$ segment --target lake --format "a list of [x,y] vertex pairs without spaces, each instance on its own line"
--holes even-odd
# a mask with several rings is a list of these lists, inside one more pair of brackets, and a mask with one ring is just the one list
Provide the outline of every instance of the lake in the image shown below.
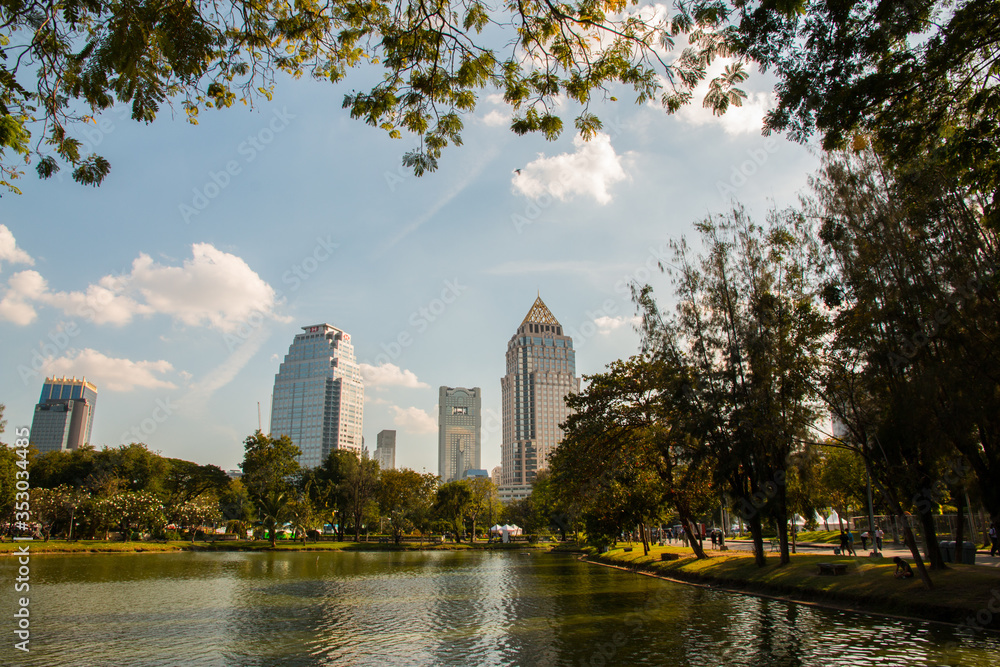
[[[31,651],[27,655],[12,648],[16,594],[4,583],[0,604],[4,626],[0,664],[46,667],[96,665],[134,666],[395,665],[769,665],[996,665],[1000,654],[1000,636],[987,634],[960,636],[948,626],[867,616],[685,586],[581,562],[568,555],[522,552],[370,552],[196,553],[96,555],[35,555],[31,561]],[[15,559],[4,557],[0,564],[5,582],[14,581]]]

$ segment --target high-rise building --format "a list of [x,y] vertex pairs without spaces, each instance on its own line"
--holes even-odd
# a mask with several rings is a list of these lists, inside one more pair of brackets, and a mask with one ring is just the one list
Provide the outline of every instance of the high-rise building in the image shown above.
[[85,379],[64,378],[47,378],[44,383],[39,401],[35,408],[30,437],[31,443],[42,453],[53,451],[77,449],[83,445],[91,442],[91,434],[97,397],[97,387]]
[[502,397],[502,434],[500,499],[506,501],[527,497],[538,472],[546,467],[549,458],[562,439],[561,425],[570,414],[564,400],[568,394],[579,392],[580,380],[575,375],[575,354],[572,341],[539,296],[509,342],[506,354],[506,375],[501,379]]
[[303,327],[303,333],[296,335],[275,377],[272,401],[270,428],[273,436],[288,435],[301,452],[299,463],[306,468],[321,465],[333,450],[344,449],[361,454],[363,444],[362,433],[364,389],[360,368],[356,361],[350,334],[326,323]]
[[395,456],[396,434],[396,430],[382,430],[377,435],[377,444],[375,452],[375,460],[379,463],[381,470],[389,470],[395,468]]
[[481,454],[481,388],[439,387],[439,475],[443,483],[463,478],[467,470],[480,468]]
[[495,466],[491,472],[491,479],[495,486],[499,487],[501,483],[502,466]]

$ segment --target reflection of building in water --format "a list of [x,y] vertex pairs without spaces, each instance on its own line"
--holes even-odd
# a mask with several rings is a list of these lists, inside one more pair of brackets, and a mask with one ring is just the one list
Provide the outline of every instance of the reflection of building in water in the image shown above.
[[91,434],[97,397],[97,387],[84,379],[64,378],[47,378],[44,383],[39,401],[35,408],[30,435],[30,442],[41,453],[52,451],[73,450],[91,442]]
[[382,470],[395,469],[395,456],[396,434],[396,430],[382,430],[377,435],[377,444],[374,457]]
[[463,478],[468,470],[480,468],[481,452],[481,388],[446,387],[442,386],[439,390],[439,474],[442,483]]
[[572,339],[564,334],[560,324],[539,297],[535,302],[508,344],[506,355],[506,375],[501,379],[503,424],[502,435],[500,499],[505,502],[527,497],[538,472],[546,468],[550,457],[562,439],[561,424],[568,418],[569,410],[565,403],[566,396],[579,391],[580,381],[575,375],[575,355]]

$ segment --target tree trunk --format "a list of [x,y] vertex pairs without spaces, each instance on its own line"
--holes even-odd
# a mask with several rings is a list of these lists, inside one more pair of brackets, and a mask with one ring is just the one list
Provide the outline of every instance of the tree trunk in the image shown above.
[[918,515],[923,531],[927,558],[930,564],[930,568],[936,570],[943,570],[948,568],[945,564],[938,544],[934,519],[931,509],[922,503],[917,503],[918,509]]
[[780,549],[779,560],[779,565],[786,565],[790,563],[789,548],[788,531],[787,508],[784,485],[779,485],[778,494],[776,506],[777,514],[775,521],[777,529]]
[[692,529],[693,522],[690,516],[687,512],[679,513],[682,525],[690,543],[695,555],[697,559],[706,559],[707,557],[701,545],[695,536]]
[[933,589],[933,585],[926,567],[920,555],[916,541],[908,522],[904,522],[904,541],[909,548],[913,557],[920,576],[922,580],[928,589]]
[[964,519],[965,507],[965,496],[961,489],[958,489],[956,501],[957,509],[957,525],[955,533],[955,537],[958,549],[961,549],[961,546],[964,541],[964,533],[965,523]]
[[754,551],[755,561],[758,567],[764,567],[766,564],[766,557],[763,550],[762,531],[762,525],[760,512],[754,514],[748,519],[748,523],[754,547]]

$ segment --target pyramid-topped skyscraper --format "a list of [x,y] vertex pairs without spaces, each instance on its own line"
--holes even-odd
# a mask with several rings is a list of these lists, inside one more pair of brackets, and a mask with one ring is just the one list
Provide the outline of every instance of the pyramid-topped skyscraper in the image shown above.
[[570,415],[564,399],[568,394],[579,392],[580,382],[575,373],[575,354],[571,337],[564,335],[561,325],[539,296],[509,342],[506,355],[506,375],[501,379],[503,428],[501,457],[502,463],[500,494],[501,500],[516,500],[527,496],[538,472],[546,467],[551,454],[562,440],[562,431],[559,426]]

